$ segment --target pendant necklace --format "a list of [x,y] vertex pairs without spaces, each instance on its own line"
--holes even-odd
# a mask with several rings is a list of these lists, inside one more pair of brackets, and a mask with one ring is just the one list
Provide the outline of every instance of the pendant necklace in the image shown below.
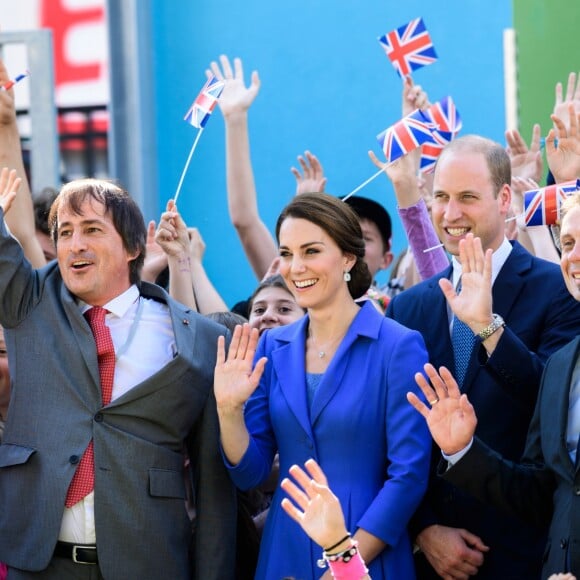
[[[310,333],[310,337],[312,340],[313,345],[317,353],[318,358],[323,359],[327,353],[325,349],[320,349],[317,344],[316,340],[312,333]],[[344,334],[336,338],[329,340],[326,345],[326,349],[333,346],[337,341],[344,337]]]

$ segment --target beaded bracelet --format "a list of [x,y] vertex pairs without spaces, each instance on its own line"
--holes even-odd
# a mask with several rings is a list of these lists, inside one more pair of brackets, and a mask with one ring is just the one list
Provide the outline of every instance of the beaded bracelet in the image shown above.
[[352,545],[344,551],[339,552],[335,554],[329,554],[325,551],[323,554],[323,558],[329,563],[341,561],[348,563],[358,552],[358,543],[355,541],[353,541]]
[[328,548],[323,548],[323,551],[327,553],[327,554],[351,537],[352,536],[348,533],[347,535],[342,538],[337,542]]
[[362,558],[358,550],[358,541],[353,541],[351,546],[347,549],[341,552],[334,554],[329,554],[324,550],[322,554],[322,558],[317,561],[318,567],[323,568],[328,564],[332,575],[336,580],[358,580],[366,575],[368,571]]

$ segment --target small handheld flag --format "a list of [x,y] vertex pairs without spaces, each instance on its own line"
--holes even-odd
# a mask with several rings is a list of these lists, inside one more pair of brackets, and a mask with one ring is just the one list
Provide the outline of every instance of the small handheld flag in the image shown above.
[[390,163],[420,146],[424,143],[433,142],[433,138],[432,131],[434,127],[429,118],[421,110],[417,109],[378,135],[377,139],[385,155],[387,162]]
[[423,173],[429,173],[433,171],[437,160],[441,152],[445,145],[454,139],[462,128],[462,121],[460,116],[451,97],[447,96],[430,106],[425,113],[436,127],[433,131],[433,142],[423,144],[420,165],[420,171]]
[[448,141],[443,142],[437,134],[433,133],[434,142],[428,142],[421,145],[421,156],[419,170],[422,174],[433,173],[437,160]]
[[207,81],[194,101],[184,118],[192,126],[199,129],[189,154],[183,170],[173,199],[176,204],[183,182],[184,178],[204,128],[216,105],[225,85],[225,81],[219,81],[213,74]]
[[5,90],[5,91],[9,90],[17,83],[21,81],[27,77],[30,76],[30,72],[27,69],[25,72],[18,75],[15,78],[8,81],[1,86],[0,85],[0,90]]
[[560,211],[562,202],[570,195],[580,189],[580,179],[558,184],[524,192],[524,222],[528,226],[554,225],[560,221]]
[[[377,139],[385,155],[388,164],[391,164],[399,158],[425,143],[429,143],[433,142],[433,136],[432,131],[435,126],[421,110],[418,109],[413,112],[379,134]],[[374,174],[341,199],[344,201],[351,197],[383,173],[385,168],[383,167]]]
[[219,81],[213,74],[203,87],[183,119],[196,128],[203,129],[215,107],[225,85],[224,81]]
[[435,62],[437,57],[433,44],[422,18],[417,18],[407,24],[396,29],[379,38],[379,42],[385,51],[387,56],[401,77],[409,76],[412,71]]
[[462,121],[451,96],[447,96],[432,105],[426,111],[427,115],[437,127],[436,128],[436,132],[451,133],[455,137],[462,127]]

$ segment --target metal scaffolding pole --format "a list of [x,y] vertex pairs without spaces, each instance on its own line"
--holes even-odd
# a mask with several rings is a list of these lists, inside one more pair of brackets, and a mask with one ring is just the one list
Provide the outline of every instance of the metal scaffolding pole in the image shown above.
[[158,212],[157,197],[157,169],[155,149],[155,119],[153,83],[151,68],[153,46],[150,20],[151,0],[107,0],[107,16],[109,32],[109,42],[111,89],[109,146],[109,173],[121,183],[138,203],[147,219],[155,218]]
[[31,156],[30,167],[32,192],[37,193],[47,186],[58,188],[60,184],[60,156],[58,142],[54,85],[52,32],[46,28],[41,30],[8,32],[0,33],[0,47],[9,44],[18,44],[25,45],[27,50],[28,67],[31,73],[28,82],[30,82],[30,106],[29,111],[31,122]]

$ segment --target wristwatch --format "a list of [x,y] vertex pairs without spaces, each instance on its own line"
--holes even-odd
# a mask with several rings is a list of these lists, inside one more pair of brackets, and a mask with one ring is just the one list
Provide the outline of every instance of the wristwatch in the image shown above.
[[494,313],[492,322],[480,332],[477,334],[482,342],[486,340],[500,328],[505,326],[505,322],[503,318],[499,315]]

